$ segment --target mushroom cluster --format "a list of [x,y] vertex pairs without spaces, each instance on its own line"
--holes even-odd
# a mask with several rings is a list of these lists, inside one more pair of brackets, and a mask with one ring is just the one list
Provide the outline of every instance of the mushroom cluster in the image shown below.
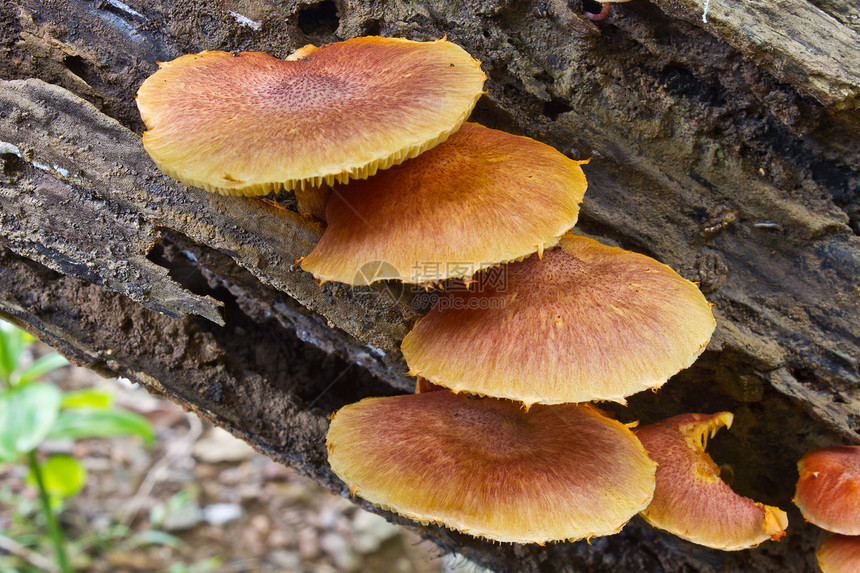
[[795,502],[806,520],[832,533],[822,544],[817,553],[818,563],[823,573],[855,573],[860,570],[860,446],[831,446],[807,452],[798,463],[799,478],[796,485]]
[[[684,421],[677,436],[628,427],[587,403],[598,400],[625,403],[626,396],[660,386],[702,354],[716,325],[709,304],[696,286],[654,259],[571,234],[586,187],[582,164],[537,141],[466,122],[486,79],[478,63],[456,44],[372,37],[301,49],[284,60],[257,53],[202,52],[166,63],[141,86],[137,101],[145,125],[144,146],[160,169],[185,183],[223,194],[260,195],[282,189],[295,191],[300,210],[327,221],[319,243],[301,264],[319,280],[365,285],[382,279],[449,287],[402,341],[403,356],[418,381],[416,395],[364,399],[333,414],[327,438],[330,466],[356,496],[423,523],[434,523],[498,541],[534,544],[614,534],[639,511],[655,524],[663,511],[656,506],[662,472],[679,482],[705,481],[704,487],[682,495],[694,506],[725,500],[749,531],[743,540],[725,536],[711,545],[731,550],[777,536],[786,526],[784,513],[726,492],[704,451],[703,434],[728,422],[724,414]],[[696,528],[711,527],[701,521],[683,526],[686,538],[698,539]],[[676,461],[663,461],[661,446],[676,453]]]

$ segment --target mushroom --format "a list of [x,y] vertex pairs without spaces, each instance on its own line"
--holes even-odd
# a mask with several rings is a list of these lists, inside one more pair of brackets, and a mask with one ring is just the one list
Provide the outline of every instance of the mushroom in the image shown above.
[[807,452],[798,463],[799,479],[797,483],[794,502],[800,509],[805,519],[826,530],[851,536],[860,535],[860,446],[835,446],[817,449]]
[[331,186],[314,187],[310,185],[304,186],[299,185],[294,190],[297,203],[297,208],[300,214],[306,215],[321,221],[325,221],[325,213],[326,205],[331,193]]
[[640,514],[648,523],[692,542],[709,547],[728,551],[744,549],[755,546],[767,539],[779,540],[787,526],[787,514],[778,508],[762,504],[736,494],[720,477],[720,470],[705,450],[708,437],[712,437],[721,427],[730,427],[734,416],[729,411],[713,414],[684,414],[634,430],[653,460],[657,462],[656,487],[652,503]]
[[238,55],[210,50],[160,64],[160,69],[142,84],[136,101],[147,130],[142,137],[145,148],[161,170],[184,183],[218,193],[236,195],[259,195],[278,190],[365,178],[439,144],[460,127],[482,93],[485,77],[478,63],[460,47],[448,41],[418,42],[392,38],[362,37],[321,47],[305,46],[283,61],[263,53],[245,52]]
[[834,534],[828,537],[816,553],[819,567],[823,573],[857,573],[860,569],[860,536],[853,536]]
[[533,543],[594,537],[615,533],[650,501],[654,486],[654,465],[627,426],[603,416],[587,405],[536,406],[525,412],[519,403],[504,400],[471,398],[446,391],[431,391],[427,393],[381,398],[368,398],[340,409],[332,418],[327,437],[329,464],[352,492],[375,505],[423,523],[435,523],[476,536],[504,542]]
[[586,17],[593,21],[602,21],[609,15],[611,4],[616,3],[627,2],[630,0],[593,0],[597,3],[601,5],[601,11],[598,13],[593,13],[586,10],[584,13]]
[[337,188],[326,206],[327,227],[319,243],[301,264],[319,280],[365,285],[378,280],[397,279],[410,283],[436,282],[451,278],[470,277],[479,269],[522,258],[556,244],[561,236],[575,224],[587,182],[580,165],[544,143],[467,122],[445,142],[417,157],[368,179]]
[[715,326],[710,306],[696,286],[654,259],[581,237],[565,235],[556,249],[498,269],[477,274],[468,289],[442,293],[435,305],[404,338],[401,349],[412,374],[454,390],[522,401],[527,405],[608,400],[624,403],[625,396],[662,385],[670,376],[690,365],[705,348]]

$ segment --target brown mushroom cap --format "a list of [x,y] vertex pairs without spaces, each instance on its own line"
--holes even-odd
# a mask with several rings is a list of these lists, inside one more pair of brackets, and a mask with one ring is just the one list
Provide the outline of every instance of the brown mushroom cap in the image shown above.
[[724,426],[730,427],[733,417],[728,411],[714,414],[685,414],[634,430],[653,460],[657,462],[657,484],[652,502],[641,514],[650,524],[694,543],[726,551],[743,549],[755,546],[767,539],[779,540],[787,526],[787,515],[780,509],[762,504],[736,494],[720,477],[719,468],[705,451],[707,439]]
[[654,486],[654,465],[629,429],[619,422],[605,418],[588,405],[536,406],[525,412],[519,403],[492,399],[473,399],[446,391],[382,398],[369,398],[342,408],[333,416],[327,438],[330,467],[356,494],[376,505],[424,523],[436,523],[474,535],[505,542],[534,543],[615,534],[636,512],[648,505]]
[[654,259],[580,237],[566,236],[559,242],[561,248],[495,270],[479,273],[468,291],[442,293],[437,303],[403,339],[402,350],[411,373],[452,389],[530,403],[555,403],[609,400],[620,402],[633,393],[662,385],[670,376],[690,365],[706,346],[715,325],[709,305],[696,286]]
[[308,183],[316,185],[363,178],[415,156],[441,142],[462,124],[481,95],[485,78],[477,62],[456,44],[442,40],[427,43],[368,36],[320,47],[305,46],[284,61],[262,53],[244,52],[237,56],[227,52],[207,51],[162,63],[160,69],[142,84],[136,101],[148,131],[142,136],[145,148],[161,170],[184,183],[224,194],[257,195]]
[[860,536],[852,536],[837,534],[833,534],[825,541],[816,553],[819,567],[823,573],[857,573],[860,569]]
[[[533,140],[467,122],[445,142],[418,157],[370,178],[338,189],[329,200],[325,213],[328,226],[316,248],[302,261],[302,267],[321,280],[363,285],[375,280],[396,279],[411,283],[436,282],[450,278],[471,277],[477,270],[524,257],[556,244],[560,236],[574,226],[587,183],[579,162],[571,160],[552,147]],[[385,273],[369,275],[360,271],[379,261],[387,264],[374,266]]]
[[847,535],[860,535],[860,446],[835,446],[813,450],[805,454],[798,463],[799,479],[796,486],[795,503],[807,520],[826,530]]

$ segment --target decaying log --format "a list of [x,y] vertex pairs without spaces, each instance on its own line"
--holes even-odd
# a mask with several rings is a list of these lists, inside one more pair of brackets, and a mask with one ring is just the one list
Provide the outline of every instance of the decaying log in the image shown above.
[[[789,537],[751,551],[724,553],[707,550],[650,529],[637,519],[615,537],[545,547],[493,545],[442,529],[408,524],[441,545],[500,571],[653,570],[810,570],[817,533],[791,506],[796,460],[812,446],[860,441],[860,199],[858,191],[860,164],[860,15],[853,2],[652,0],[618,4],[603,23],[586,20],[579,0],[426,2],[225,0],[217,4],[200,0],[11,0],[0,6],[0,168],[0,313],[92,369],[129,377],[231,430],[274,459],[291,464],[340,494],[347,494],[325,462],[326,416],[342,405],[367,396],[409,390],[398,343],[427,302],[408,290],[320,285],[293,263],[312,249],[323,228],[309,219],[255,199],[222,197],[185,187],[157,172],[139,142],[142,126],[133,101],[137,86],[161,61],[205,49],[266,51],[281,58],[300,46],[370,33],[427,40],[446,35],[483,61],[488,90],[472,120],[542,140],[578,159],[593,157],[586,169],[589,187],[577,231],[653,256],[699,282],[717,314],[718,330],[702,359],[655,394],[634,397],[618,417],[651,421],[686,411],[734,411],[736,426],[711,444],[716,459],[733,467],[737,491],[790,511]],[[737,210],[734,222],[719,217]]]

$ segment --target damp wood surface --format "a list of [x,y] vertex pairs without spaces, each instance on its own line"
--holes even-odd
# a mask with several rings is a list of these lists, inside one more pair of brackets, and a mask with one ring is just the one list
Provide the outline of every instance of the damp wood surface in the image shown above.
[[203,49],[263,51],[282,58],[302,46],[373,33],[429,41],[446,35],[481,61],[489,82],[471,120],[548,143],[575,159],[593,158],[585,168],[589,183],[577,231],[654,257],[699,283],[716,312],[717,332],[701,360],[655,393],[635,396],[618,416],[647,423],[686,411],[734,411],[736,424],[709,445],[718,463],[732,466],[736,491],[790,512],[789,537],[739,554],[706,550],[633,522],[618,536],[547,547],[492,545],[438,528],[413,526],[437,543],[498,571],[657,570],[674,571],[811,570],[817,534],[791,506],[797,459],[811,447],[860,441],[860,197],[860,119],[858,115],[860,16],[853,2],[788,0],[780,3],[710,0],[706,24],[699,0],[641,0],[615,5],[605,22],[588,21],[578,0],[421,2],[170,1],[8,0],[0,4],[0,285],[0,312],[85,366],[129,377],[242,436],[265,454],[292,465],[340,494],[347,493],[325,464],[324,436],[329,413],[365,396],[399,392],[410,387],[398,344],[422,309],[411,297],[378,289],[318,284],[294,262],[310,251],[323,229],[312,220],[254,199],[217,196],[183,186],[158,172],[139,142],[143,128],[133,101],[138,86],[163,61]]

